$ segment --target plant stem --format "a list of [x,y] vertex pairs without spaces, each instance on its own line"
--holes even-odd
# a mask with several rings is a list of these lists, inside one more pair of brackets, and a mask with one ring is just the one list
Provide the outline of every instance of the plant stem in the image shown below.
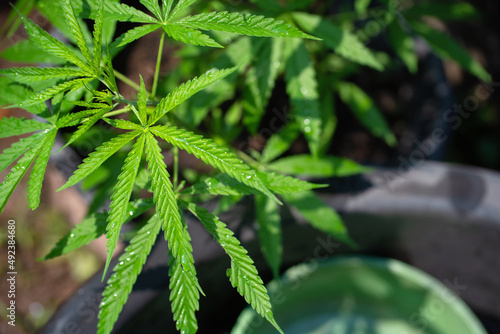
[[158,54],[157,62],[155,72],[153,85],[151,95],[154,99],[155,98],[157,90],[160,68],[162,57],[164,44],[165,36],[165,32],[162,30],[159,47]]
[[131,110],[131,108],[132,107],[128,106],[121,109],[116,110],[105,114],[103,117],[109,117],[114,116],[125,113]]
[[174,189],[179,190],[177,189],[178,185],[178,173],[179,165],[178,167],[179,161],[179,152],[178,147],[174,147],[173,149],[174,157],[174,174],[173,179],[174,185]]
[[265,168],[262,164],[255,160],[251,157],[243,152],[239,150],[237,150],[236,153],[237,156],[244,161],[249,165],[252,167],[257,169],[257,170],[261,171],[265,170]]
[[115,70],[114,69],[114,74],[116,78],[117,78],[129,86],[133,88],[138,91],[140,90],[140,86],[123,74]]

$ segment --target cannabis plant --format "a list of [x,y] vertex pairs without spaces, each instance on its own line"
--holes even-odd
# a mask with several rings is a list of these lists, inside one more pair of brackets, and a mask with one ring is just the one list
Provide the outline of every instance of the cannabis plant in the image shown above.
[[[28,206],[34,210],[39,206],[44,173],[58,134],[74,130],[65,146],[75,144],[105,124],[112,136],[89,154],[60,191],[84,181],[99,186],[87,217],[60,240],[44,260],[60,256],[80,247],[105,234],[107,238],[107,257],[103,278],[106,274],[123,225],[135,219],[139,226],[109,277],[100,306],[98,333],[110,333],[159,234],[163,232],[167,242],[172,312],[178,331],[193,334],[198,330],[196,318],[202,288],[198,283],[188,228],[183,218],[185,211],[193,214],[231,258],[231,268],[226,271],[232,285],[259,314],[281,331],[273,316],[269,297],[255,266],[240,242],[218,217],[201,206],[202,201],[219,195],[222,199],[216,211],[220,212],[247,195],[254,196],[262,251],[274,275],[279,276],[282,252],[279,208],[282,201],[296,209],[315,227],[354,247],[338,214],[311,191],[322,186],[283,174],[316,177],[346,176],[369,170],[352,161],[329,155],[328,150],[337,125],[331,88],[369,130],[390,145],[396,145],[395,136],[370,97],[348,79],[361,65],[380,72],[388,67],[387,57],[366,47],[362,37],[351,32],[356,20],[367,17],[370,1],[356,0],[354,11],[337,20],[321,16],[329,2],[255,0],[242,12],[226,11],[219,2],[196,3],[192,0],[140,0],[141,9],[112,0],[20,0],[8,21],[12,33],[22,22],[30,39],[12,45],[1,54],[5,58],[44,66],[0,69],[1,104],[23,109],[33,114],[34,118],[4,118],[0,120],[0,138],[25,135],[0,155],[0,171],[15,164],[0,186],[0,212],[24,175],[28,173]],[[429,3],[424,6],[402,6],[396,11],[387,11],[382,21],[396,53],[412,73],[417,65],[411,34],[422,35],[441,56],[454,59],[478,77],[486,79],[487,74],[462,48],[420,21],[426,10],[449,19],[449,8],[462,17],[471,11],[467,6],[440,7]],[[283,77],[291,109],[284,119],[285,125],[271,134],[262,152],[235,150],[229,145],[246,129],[251,134],[258,134],[276,83]],[[150,90],[142,78],[129,78],[115,69],[115,57],[133,42],[156,31],[160,33],[156,68]],[[179,149],[191,154],[219,172],[185,182],[181,177]],[[165,43],[182,43],[188,45],[178,52],[182,60],[181,66],[164,79],[159,75]],[[57,39],[30,20],[28,15],[34,7],[60,32]],[[282,157],[302,134],[311,154]],[[119,173],[105,182],[98,175],[119,161]],[[133,98],[125,98],[117,80],[137,90]],[[167,148],[173,156],[173,166],[168,171],[162,151]],[[126,22],[127,31],[115,38],[118,22]],[[394,8],[394,1],[380,1],[383,8]],[[198,134],[202,128],[210,133],[211,140]],[[197,4],[199,15],[188,15]],[[206,12],[204,6],[221,10]],[[211,61],[211,70],[203,71]],[[223,48],[223,53],[209,51]]]
[[[191,96],[245,66],[244,62],[235,67],[211,70],[182,84],[163,97],[157,94],[163,47],[166,37],[185,43],[210,47],[223,47],[203,31],[219,31],[250,36],[304,39],[315,38],[282,21],[244,13],[212,12],[189,16],[182,16],[195,0],[163,0],[161,5],[155,0],[139,1],[149,12],[110,0],[60,0],[60,6],[54,6],[54,1],[41,1],[36,5],[64,35],[66,39],[57,39],[37,25],[21,12],[17,11],[29,37],[29,43],[20,46],[38,51],[60,66],[11,68],[1,70],[4,91],[2,99],[35,115],[36,119],[12,117],[0,119],[0,138],[34,133],[16,142],[0,155],[0,171],[17,162],[0,186],[0,208],[2,212],[17,185],[32,165],[28,183],[28,206],[34,210],[39,206],[42,182],[57,134],[61,129],[77,127],[66,146],[82,138],[95,124],[105,122],[116,130],[117,135],[96,148],[83,162],[59,191],[75,185],[92,174],[112,156],[125,149],[127,154],[113,188],[108,211],[92,213],[63,238],[44,259],[52,258],[82,246],[103,234],[107,237],[107,257],[103,278],[107,271],[123,225],[154,208],[153,212],[132,238],[107,282],[100,306],[98,333],[110,333],[158,235],[162,230],[169,247],[168,255],[172,312],[178,331],[185,333],[195,333],[198,328],[195,313],[198,309],[202,288],[198,283],[188,228],[183,218],[185,209],[195,215],[230,257],[232,267],[226,271],[231,283],[252,307],[281,332],[274,319],[266,289],[252,261],[239,241],[218,217],[197,204],[195,195],[206,194],[255,194],[264,208],[273,207],[281,203],[276,194],[291,196],[296,192],[309,191],[319,186],[295,178],[257,170],[248,166],[230,149],[176,125],[177,118],[171,116],[172,111]],[[113,68],[113,58],[122,47],[156,30],[161,30],[157,64],[152,88],[148,90],[141,76],[136,100],[126,99],[118,90],[117,77],[130,82]],[[188,188],[178,179],[179,149],[184,150],[223,173],[211,180],[207,180]],[[112,40],[115,20],[142,24]],[[174,155],[173,176],[169,175],[159,140],[169,145]],[[332,234],[348,240],[345,230],[334,223]],[[133,190],[137,187],[149,191],[153,197],[140,198]],[[261,232],[264,238],[272,233],[264,227]],[[89,21],[94,30],[92,34],[87,30]],[[115,118],[116,114],[128,117]]]

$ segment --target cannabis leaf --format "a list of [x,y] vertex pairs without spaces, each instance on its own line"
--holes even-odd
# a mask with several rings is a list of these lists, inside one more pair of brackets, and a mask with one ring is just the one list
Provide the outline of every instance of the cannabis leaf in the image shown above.
[[35,210],[39,206],[41,193],[42,185],[52,148],[54,144],[57,132],[55,129],[45,133],[41,149],[33,167],[28,184],[28,200],[29,206],[31,210]]
[[340,216],[331,207],[326,204],[312,192],[308,191],[309,192],[283,194],[285,201],[296,208],[305,219],[313,226],[318,229],[355,248],[358,246],[350,239],[347,230]]
[[279,73],[280,66],[283,53],[283,40],[279,39],[271,39],[269,40],[259,39],[253,41],[252,50],[253,55],[257,57],[257,59],[247,74],[248,95],[250,95],[251,102],[247,103],[245,109],[246,113],[244,121],[247,126],[252,133],[256,133],[258,127],[270,97]]
[[150,129],[152,133],[173,145],[187,151],[188,153],[192,154],[206,163],[211,165],[242,183],[258,190],[273,199],[277,199],[265,186],[255,172],[251,169],[231,152],[225,148],[213,142],[209,139],[205,139],[201,136],[195,134],[191,132],[173,127],[158,126]]
[[316,78],[316,71],[302,40],[287,40],[288,53],[289,55],[286,65],[286,71],[287,91],[291,99],[292,107],[292,112],[296,122],[307,139],[313,157],[318,155],[322,124],[321,115],[321,110],[319,101],[318,84]]
[[27,32],[30,37],[30,40],[45,51],[57,57],[62,58],[74,64],[81,69],[88,73],[93,73],[92,69],[78,56],[69,48],[61,42],[49,34],[44,30],[38,26],[32,21],[21,14],[21,18],[23,22]]
[[379,62],[370,50],[362,44],[356,36],[348,31],[337,26],[328,20],[324,19],[320,16],[303,13],[292,13],[294,20],[306,31],[323,39],[325,44],[340,55],[347,59],[362,65],[369,66],[380,71],[384,69],[383,65]]
[[253,260],[248,256],[247,252],[240,244],[239,240],[233,236],[233,232],[227,228],[225,224],[218,219],[217,217],[206,210],[192,203],[183,203],[202,223],[206,229],[231,258],[231,269],[228,269],[227,274],[232,284],[245,299],[253,308],[259,314],[267,320],[281,333],[283,333],[274,318],[271,308],[272,308],[267,291],[253,263]]
[[282,261],[283,250],[281,226],[281,218],[278,205],[273,201],[266,197],[262,196],[256,196],[256,200],[255,204],[256,208],[256,215],[259,228],[258,229],[258,234],[261,245],[261,249],[263,254],[273,273],[273,275],[277,280],[279,277],[279,271]]
[[92,173],[110,157],[129,142],[141,133],[138,131],[134,131],[117,136],[100,146],[86,158],[70,178],[64,186],[57,190],[60,191],[72,186],[79,182]]
[[187,17],[172,23],[196,29],[221,31],[235,33],[249,36],[268,37],[295,38],[319,39],[303,32],[293,26],[282,21],[255,15],[238,13],[222,12],[211,12]]
[[42,133],[37,133],[29,137],[20,139],[20,140],[12,144],[11,147],[5,149],[0,156],[0,171],[3,171],[31,148],[39,141],[42,136]]
[[162,225],[162,220],[155,214],[137,233],[132,239],[122,255],[120,257],[112,275],[107,282],[100,307],[98,327],[97,334],[110,334],[117,319],[132,290],[134,284],[156,240]]
[[432,28],[427,25],[417,21],[411,21],[409,22],[414,31],[416,32],[426,40],[437,54],[443,58],[452,60],[458,64],[463,68],[478,78],[487,82],[491,82],[491,76],[478,61],[473,58],[462,46],[448,36]]
[[[186,227],[179,213],[176,199],[166,166],[163,160],[163,156],[157,141],[151,133],[145,133],[146,140],[145,149],[148,166],[151,176],[153,195],[158,215],[162,222],[166,240],[168,241],[170,254],[175,260],[170,261],[180,261],[179,266],[174,272],[170,279],[173,281],[177,278],[181,281],[177,284],[182,284],[188,286],[199,286],[196,276],[196,270],[194,266],[194,262],[190,240]],[[194,313],[197,309],[197,305],[199,297],[198,289],[184,296],[182,295],[171,295],[172,303],[172,309],[177,326],[180,330],[192,332],[192,328],[196,328]],[[188,298],[188,302],[184,302],[184,298]],[[181,277],[177,276],[181,273]]]
[[36,131],[43,130],[50,128],[52,125],[48,123],[44,123],[31,119],[27,119],[22,117],[18,118],[14,117],[4,117],[0,119],[0,138],[3,138],[20,135]]
[[63,68],[57,68],[47,67],[43,68],[33,67],[21,67],[19,68],[15,68],[1,69],[0,73],[9,78],[15,81],[22,83],[29,83],[27,84],[53,79],[66,79],[74,77],[79,77],[88,76],[86,72],[79,69]]
[[[66,254],[87,244],[104,234],[106,231],[108,217],[108,213],[93,213],[78,224],[62,238],[46,256],[39,260],[45,260]],[[141,199],[128,203],[127,210],[128,214],[123,223],[125,223],[137,217],[154,207],[154,203],[152,199]]]
[[197,30],[182,26],[164,25],[163,29],[167,34],[167,35],[175,40],[182,42],[186,44],[191,44],[201,46],[206,46],[220,48],[224,47],[218,43],[208,36],[204,34]]
[[125,161],[112,194],[107,229],[107,252],[108,254],[105,267],[103,274],[103,278],[104,278],[118,240],[122,224],[128,214],[127,205],[130,199],[142,157],[145,141],[145,137],[141,136],[133,146]]
[[202,75],[184,83],[164,98],[158,105],[149,121],[149,125],[155,124],[161,117],[192,96],[212,84],[226,77],[236,71],[237,67],[233,67],[233,68],[221,70],[211,70]]
[[[22,178],[26,173],[38,154],[43,145],[44,139],[42,135],[41,138],[43,140],[38,140],[18,161],[11,171],[5,178],[4,182],[0,186],[0,212],[3,212],[5,205]],[[21,146],[15,148],[21,148]]]
[[355,115],[362,123],[366,127],[377,137],[381,138],[390,146],[394,146],[397,144],[397,140],[383,116],[369,96],[365,93],[359,87],[352,83],[343,82],[339,84],[338,90],[339,95],[343,102],[351,108]]
[[332,177],[343,177],[367,172],[371,169],[360,165],[353,161],[345,158],[331,156],[327,156],[319,158],[315,158],[308,155],[295,155],[277,160],[267,165],[271,169],[282,173],[294,175],[305,175],[315,177],[321,177],[325,178]]

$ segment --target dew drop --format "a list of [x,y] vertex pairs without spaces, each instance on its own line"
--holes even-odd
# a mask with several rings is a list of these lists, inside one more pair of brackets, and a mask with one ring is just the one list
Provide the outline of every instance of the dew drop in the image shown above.
[[306,87],[302,87],[301,90],[301,92],[304,96],[308,94],[309,92],[307,88]]
[[129,256],[126,260],[126,261],[130,261],[131,258]]
[[73,238],[74,236],[73,232],[71,235],[70,233],[70,237]]
[[278,69],[281,64],[279,61],[276,61],[273,65],[275,69]]
[[305,119],[304,122],[305,125],[309,125],[311,121],[309,120],[311,119]]
[[122,260],[119,264],[119,265],[123,265],[124,263]]
[[311,132],[311,128],[308,126],[304,128],[304,130],[306,133],[310,133]]
[[130,211],[129,214],[131,216],[133,216],[134,212],[132,211]]

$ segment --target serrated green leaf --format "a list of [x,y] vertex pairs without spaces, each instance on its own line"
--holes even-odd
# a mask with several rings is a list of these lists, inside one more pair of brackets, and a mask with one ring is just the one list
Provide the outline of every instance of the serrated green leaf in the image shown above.
[[169,19],[172,19],[176,17],[192,5],[196,0],[179,0],[176,6],[172,12]]
[[148,124],[147,115],[147,101],[148,95],[143,78],[140,75],[140,87],[138,95],[138,100],[139,118],[142,124],[144,125]]
[[282,21],[262,16],[241,13],[219,12],[210,12],[186,17],[172,24],[177,24],[195,29],[222,31],[250,36],[265,37],[296,38],[319,39],[301,31],[295,27]]
[[152,188],[157,211],[163,222],[167,241],[169,242],[169,248],[173,253],[174,257],[179,258],[185,257],[186,263],[182,262],[186,270],[191,270],[194,275],[195,271],[192,256],[190,251],[191,247],[190,243],[184,239],[184,227],[178,209],[172,183],[171,183],[164,159],[157,141],[151,133],[146,133],[146,156],[148,163],[148,168],[151,174]]
[[417,73],[418,67],[418,57],[415,51],[415,44],[412,36],[405,32],[398,21],[395,20],[387,26],[389,39],[396,53],[406,66],[411,73]]
[[481,64],[477,61],[459,44],[448,36],[420,22],[414,21],[410,21],[409,23],[414,30],[427,41],[435,52],[444,59],[449,59],[457,63],[464,69],[483,81],[491,82],[491,75],[485,70]]
[[[169,262],[168,260],[170,281],[169,287],[171,291],[170,298],[172,311],[176,324],[176,328],[182,333],[196,333],[198,329],[197,318],[196,320],[195,312],[199,310],[199,287],[196,280],[193,280],[191,276],[193,274],[188,270],[184,270],[182,259],[174,257],[171,251],[169,251]],[[184,229],[184,239],[191,243],[191,239],[186,229]]]
[[80,79],[76,79],[64,82],[60,84],[46,89],[33,95],[25,100],[19,103],[18,106],[22,108],[45,102],[46,100],[50,99],[59,94],[65,92],[69,90],[75,90],[80,88],[91,82],[94,78],[84,78]]
[[205,46],[219,48],[223,48],[223,46],[218,43],[211,38],[207,35],[203,34],[201,31],[186,27],[180,26],[166,25],[161,26],[167,35],[175,40],[188,44],[196,45],[201,46]]
[[268,190],[254,171],[227,149],[207,139],[188,131],[174,127],[155,127],[150,129],[152,133],[173,145],[182,149],[193,155],[199,159],[225,173],[239,181],[261,192],[271,198],[277,200],[275,196]]
[[192,128],[196,128],[206,117],[209,112],[222,103],[235,97],[238,75],[246,69],[242,64],[250,63],[252,50],[250,37],[242,37],[229,45],[225,50],[224,57],[220,57],[210,66],[214,68],[222,69],[234,66],[238,66],[234,73],[208,87],[195,95],[175,111],[178,118],[182,119],[183,123]]
[[[98,238],[106,232],[108,214],[102,213],[93,213],[78,224],[66,235],[62,238],[46,256],[39,260],[45,260],[57,257],[68,253],[85,245]],[[127,216],[123,223],[125,223],[141,215],[153,207],[154,207],[154,203],[152,199],[141,199],[128,203]]]
[[[135,8],[119,2],[117,1],[104,1],[103,8],[104,19],[107,20],[111,19],[123,22],[150,23],[159,23],[156,19],[149,15]],[[76,2],[75,6],[82,8],[83,16],[95,18],[95,13],[97,13],[100,0],[72,0]]]
[[129,30],[120,36],[111,44],[110,49],[124,46],[160,28],[162,26],[159,24],[146,24]]
[[[179,266],[170,280],[175,282],[177,276],[180,284],[186,287],[198,287],[199,285],[197,280],[189,234],[179,212],[176,199],[163,156],[157,141],[151,133],[146,133],[146,158],[148,162],[148,168],[151,174],[153,197],[155,202],[158,215],[162,222],[165,233],[165,237],[169,244],[169,250],[172,256],[176,260],[173,266]],[[191,332],[193,326],[191,320],[196,309],[199,295],[197,290],[188,290],[191,292],[180,296],[173,296],[172,308],[177,327],[182,331],[183,330]]]
[[[45,140],[39,140],[33,144],[30,150],[21,157],[11,171],[5,178],[4,182],[0,186],[0,213],[2,213],[10,197],[22,178],[26,173],[30,166],[32,164],[41,148],[44,141]],[[44,137],[41,135],[41,139]]]
[[390,146],[394,146],[397,144],[397,140],[382,114],[371,99],[363,90],[353,83],[341,82],[338,87],[339,98],[350,108],[358,119],[373,135],[382,139]]
[[69,141],[65,144],[61,150],[70,145],[77,140],[93,126],[98,121],[102,118],[104,114],[108,112],[111,109],[102,109],[100,110],[96,110],[96,113],[94,114],[83,122],[80,126],[77,131],[74,132]]
[[292,193],[297,192],[301,192],[318,188],[324,187],[325,185],[311,183],[297,178],[275,173],[271,172],[257,172],[257,173],[263,182],[273,193],[280,194]]
[[39,206],[42,186],[47,166],[52,149],[53,148],[57,132],[57,130],[53,129],[44,135],[43,143],[38,155],[35,161],[28,183],[28,202],[30,210],[35,210]]
[[94,47],[93,56],[94,54],[94,62],[93,64],[96,69],[100,68],[101,61],[102,45],[103,39],[104,19],[103,14],[104,16],[104,0],[100,0],[98,8],[96,17],[94,23],[93,43]]
[[89,66],[82,61],[75,53],[61,42],[49,34],[25,16],[21,16],[22,19],[27,32],[30,37],[30,40],[41,48],[45,51],[53,55],[64,59],[74,64],[83,70],[89,73],[93,73]]
[[[257,195],[262,193],[244,184],[225,174],[221,174],[214,177],[209,177],[195,184],[191,187],[182,192],[185,194],[205,194],[229,196],[250,195]],[[292,192],[300,192],[314,189],[324,187],[323,185],[310,183],[293,177],[277,174],[273,172],[257,172],[257,174],[268,189],[274,193],[281,194]]]
[[252,101],[253,108],[247,108],[244,120],[245,123],[252,133],[256,133],[262,117],[264,113],[279,73],[280,63],[283,51],[283,41],[280,39],[253,39],[253,54],[257,59],[246,75],[248,91]]
[[167,113],[195,94],[199,92],[208,86],[226,77],[236,71],[237,67],[233,67],[233,68],[221,70],[212,70],[202,75],[184,83],[160,101],[149,121],[149,125],[153,125],[162,117]]
[[212,177],[207,178],[195,184],[189,188],[183,191],[183,194],[196,194],[201,195],[206,194],[217,195],[230,196],[234,196],[256,194],[260,194],[260,192],[242,183],[227,175],[223,174],[219,174],[218,176]]
[[259,228],[258,229],[258,234],[263,255],[271,269],[276,280],[279,278],[279,271],[281,266],[283,253],[282,235],[281,224],[281,219],[278,205],[273,201],[266,197],[262,196],[256,196],[255,202],[256,208],[256,215]]
[[281,333],[283,333],[274,318],[269,296],[261,278],[260,278],[251,258],[248,255],[246,249],[241,246],[239,240],[233,236],[233,232],[227,228],[225,224],[218,219],[217,217],[206,210],[192,203],[185,203],[184,205],[200,220],[206,229],[231,258],[231,268],[228,273],[231,283],[252,307],[259,314],[267,320]]
[[88,64],[94,64],[93,60],[93,56],[92,56],[86,40],[82,32],[82,29],[76,17],[70,0],[62,0],[62,6],[65,18],[68,25],[73,35],[77,45],[82,53]]
[[384,66],[377,60],[375,56],[368,48],[364,46],[354,34],[337,26],[328,20],[316,15],[301,13],[293,13],[293,18],[304,30],[317,36],[323,39],[326,46],[327,46],[343,57],[358,64],[365,65],[381,71],[384,69]]
[[163,221],[155,215],[142,227],[132,239],[130,243],[120,257],[112,275],[107,282],[100,305],[98,328],[97,334],[110,334],[118,318],[138,277],[155,242]]
[[89,175],[99,167],[103,163],[125,145],[141,133],[138,131],[134,131],[117,136],[100,146],[86,158],[70,178],[65,185],[56,191],[60,191],[72,186],[79,182]]
[[42,81],[47,80],[58,78],[65,78],[76,77],[89,76],[86,72],[78,69],[62,68],[44,67],[46,68],[30,67],[21,67],[17,68],[0,69],[0,74],[1,74],[15,81],[23,83],[34,83]]
[[313,177],[321,177],[325,178],[332,177],[343,177],[353,175],[370,171],[370,169],[360,165],[353,161],[348,159],[331,156],[328,156],[317,158],[307,155],[296,155],[280,159],[268,165],[269,168],[285,174],[310,176]]
[[159,5],[158,0],[140,0],[140,3],[143,5],[160,20],[164,19],[163,18],[162,12]]
[[3,171],[12,164],[38,142],[43,135],[44,134],[40,132],[26,138],[22,138],[18,141],[14,143],[8,148],[5,149],[0,156],[0,172]]
[[12,117],[4,117],[0,119],[0,138],[3,138],[20,135],[32,132],[49,129],[54,126],[48,123],[44,123],[31,119]]
[[162,0],[163,10],[162,15],[162,19],[165,23],[166,22],[170,14],[174,1],[175,0]]
[[335,210],[326,204],[312,192],[308,191],[309,192],[284,194],[283,197],[287,203],[295,207],[306,220],[314,227],[355,248],[356,248],[356,244],[351,239],[348,234],[348,232],[341,218]]
[[262,152],[260,161],[265,164],[275,159],[280,156],[288,150],[297,138],[300,132],[300,130],[297,124],[293,122],[287,124],[278,132],[274,134],[268,139],[264,148]]
[[108,107],[105,105],[94,105],[99,109],[92,109],[84,110],[79,112],[67,114],[58,119],[56,124],[58,128],[62,128],[66,127],[75,126],[77,125],[84,119],[94,115],[102,110],[103,107]]
[[[33,95],[34,93],[33,89],[29,86],[19,83],[13,81],[5,77],[0,76],[0,91],[2,92],[0,95],[0,105],[4,106],[12,104],[16,104],[23,101]],[[44,118],[48,118],[51,116],[51,112],[46,104],[41,103],[34,105],[25,107],[24,109],[29,112]]]
[[286,45],[288,50],[289,56],[286,63],[286,72],[287,92],[290,97],[292,106],[292,113],[302,132],[305,136],[312,154],[317,156],[319,148],[319,141],[321,137],[322,124],[321,111],[319,100],[318,85],[316,78],[316,72],[314,65],[302,40],[288,40]]
[[468,2],[446,2],[431,1],[427,2],[417,2],[403,12],[405,17],[412,19],[418,19],[424,16],[432,16],[442,20],[452,21],[455,20],[476,20],[481,18],[481,14]]
[[111,196],[111,201],[108,219],[107,234],[107,258],[103,274],[103,280],[105,276],[113,254],[117,244],[122,224],[128,213],[127,210],[127,203],[129,202],[133,189],[142,158],[145,141],[145,136],[140,136],[135,143],[126,158],[121,172],[118,177],[117,183],[113,189],[113,193]]
[[59,57],[54,56],[50,53],[46,52],[41,48],[29,40],[22,40],[10,46],[4,50],[0,53],[0,57],[7,60],[14,62],[20,62],[26,64],[54,64],[61,65],[66,63],[66,60]]
[[144,128],[138,124],[134,123],[130,121],[121,119],[117,119],[103,118],[103,120],[107,122],[109,124],[117,128],[124,130],[140,130],[140,131],[144,130]]

